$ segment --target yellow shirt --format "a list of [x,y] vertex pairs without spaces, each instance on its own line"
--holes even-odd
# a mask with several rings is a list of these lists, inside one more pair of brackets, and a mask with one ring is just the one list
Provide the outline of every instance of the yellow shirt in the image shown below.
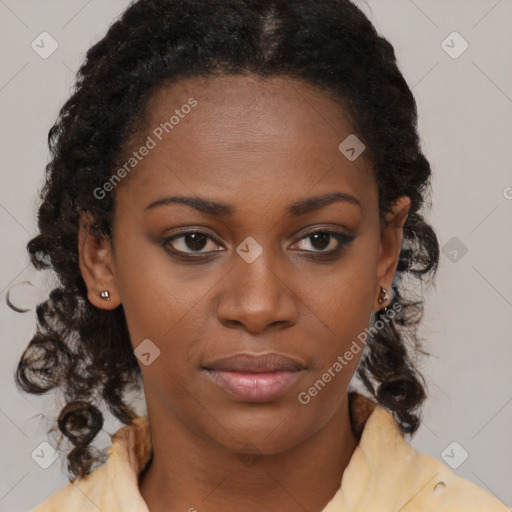
[[[351,407],[352,426],[359,442],[343,474],[340,487],[322,512],[438,512],[442,511],[471,512],[511,512],[504,504],[492,495],[468,480],[455,475],[449,468],[439,461],[417,451],[405,440],[397,423],[386,410],[358,394],[354,402],[358,408]],[[107,448],[108,459],[85,477],[79,478],[54,493],[29,512],[150,512],[138,489],[138,476],[151,458],[152,446],[147,416],[139,416],[133,425],[121,427],[112,437],[113,444]]]

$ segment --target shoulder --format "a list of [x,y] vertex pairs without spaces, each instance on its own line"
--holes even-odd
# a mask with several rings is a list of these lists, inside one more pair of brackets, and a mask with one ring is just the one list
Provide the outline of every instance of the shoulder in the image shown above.
[[148,425],[146,417],[137,417],[133,424],[121,428],[112,437],[113,444],[107,448],[107,460],[87,475],[77,479],[56,491],[29,512],[79,512],[105,510],[113,510],[127,512],[148,512],[148,508],[140,494],[138,486],[138,475],[149,459],[151,454],[151,444]]
[[443,463],[436,459],[411,448],[413,454],[409,464],[405,465],[404,469],[412,469],[407,480],[412,492],[402,511],[409,512],[421,510],[430,511],[485,512],[511,512],[508,508],[492,494],[468,480],[457,475]]
[[458,476],[447,466],[439,460],[415,450],[405,439],[396,421],[388,411],[378,405],[374,404],[362,432],[359,443],[343,475],[340,489],[323,512],[360,511],[367,512],[381,510],[407,512],[429,511],[486,512],[511,512],[508,508],[496,497],[467,479]]
[[56,491],[29,512],[58,512],[71,511],[78,512],[101,509],[102,504],[110,502],[117,493],[113,493],[113,476],[114,466],[110,460],[98,467],[88,475],[77,479]]

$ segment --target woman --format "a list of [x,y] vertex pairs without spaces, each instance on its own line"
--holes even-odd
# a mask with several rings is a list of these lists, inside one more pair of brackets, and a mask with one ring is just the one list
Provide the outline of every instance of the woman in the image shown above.
[[[393,49],[355,5],[345,0],[299,1],[200,1],[138,0],[128,8],[103,39],[89,50],[73,92],[48,135],[52,155],[39,213],[40,234],[27,245],[36,268],[54,268],[62,283],[38,309],[38,330],[20,361],[16,378],[23,389],[34,394],[61,388],[67,403],[59,415],[58,428],[74,446],[67,457],[71,482],[32,510],[237,511],[507,510],[497,499],[432,458],[414,451],[403,437],[417,430],[426,389],[413,361],[420,350],[415,335],[423,304],[408,297],[404,278],[427,279],[435,274],[439,257],[438,237],[419,213],[429,186],[430,168],[419,146],[414,99],[397,67]],[[122,424],[106,454],[97,454],[91,444],[103,425],[103,403]],[[133,386],[143,386],[148,416],[137,416],[124,393]],[[365,392],[348,389],[356,372]]]

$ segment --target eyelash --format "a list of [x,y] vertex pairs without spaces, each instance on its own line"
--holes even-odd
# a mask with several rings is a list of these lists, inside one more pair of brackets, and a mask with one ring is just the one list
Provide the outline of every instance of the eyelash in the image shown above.
[[[308,257],[314,259],[325,259],[331,257],[337,256],[341,251],[349,246],[356,237],[342,232],[325,229],[319,229],[308,233],[300,238],[296,243],[306,239],[316,234],[322,233],[330,236],[338,241],[338,247],[333,250],[327,251],[302,251],[308,254]],[[182,238],[192,234],[204,235],[209,240],[219,245],[221,245],[215,238],[202,231],[188,231],[173,235],[163,240],[161,244],[167,252],[171,252],[173,257],[189,261],[204,259],[216,252],[221,251],[211,251],[204,253],[195,252],[198,254],[193,256],[194,252],[189,253],[172,248],[171,244],[174,240]]]

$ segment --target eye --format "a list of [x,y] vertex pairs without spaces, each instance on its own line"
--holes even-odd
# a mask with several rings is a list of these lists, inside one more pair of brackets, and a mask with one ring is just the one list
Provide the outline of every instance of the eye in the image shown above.
[[[300,249],[304,249],[304,246],[309,245],[308,240],[313,248],[312,250],[306,248],[304,251],[323,254],[334,254],[350,244],[355,238],[355,236],[346,234],[341,232],[326,230],[318,230],[310,233],[301,238],[297,244],[301,245]],[[330,247],[330,250],[325,250]]]
[[191,231],[178,234],[168,238],[163,241],[162,245],[172,251],[178,253],[191,254],[195,253],[204,254],[215,252],[217,249],[212,249],[202,252],[203,249],[208,246],[208,242],[216,243],[215,239],[206,233],[195,231]]
[[[167,250],[171,252],[177,257],[192,258],[189,255],[197,254],[197,257],[204,256],[222,250],[215,247],[220,245],[212,236],[206,233],[198,231],[189,231],[180,233],[167,238],[162,241],[162,246]],[[340,232],[323,229],[308,233],[295,243],[295,247],[307,253],[318,253],[319,257],[323,255],[335,255],[352,242],[356,236]],[[313,249],[306,248],[309,244]]]

